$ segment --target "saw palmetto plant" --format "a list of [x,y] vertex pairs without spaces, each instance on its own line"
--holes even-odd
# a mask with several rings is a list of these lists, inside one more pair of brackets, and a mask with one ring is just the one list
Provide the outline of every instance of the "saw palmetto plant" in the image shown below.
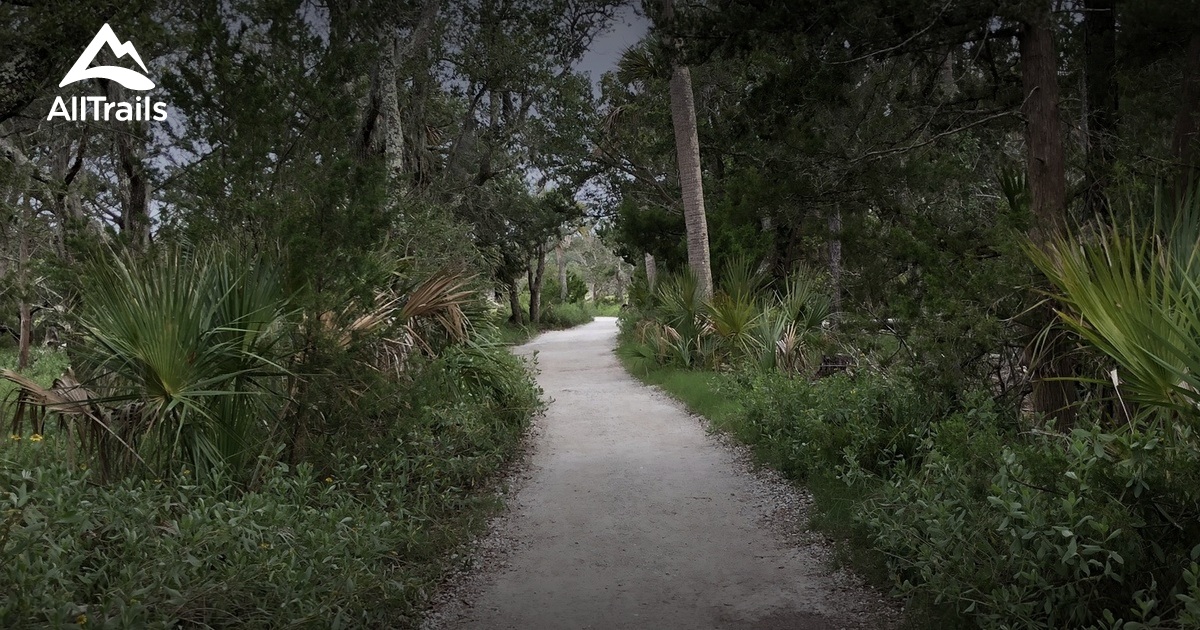
[[1200,208],[1194,196],[1168,212],[1158,203],[1154,220],[1148,223],[1134,218],[1084,234],[1073,234],[1052,242],[1042,250],[1029,245],[1028,254],[1055,287],[1062,321],[1116,364],[1109,377],[1096,380],[1116,386],[1121,401],[1138,409],[1126,409],[1142,419],[1167,416],[1194,425],[1200,418],[1200,222]]
[[465,341],[470,333],[470,311],[477,292],[470,287],[474,277],[443,269],[421,281],[397,284],[377,292],[373,301],[365,306],[353,303],[337,314],[327,311],[320,318],[323,329],[334,337],[339,347],[346,348],[357,338],[369,338],[373,346],[373,368],[399,373],[403,372],[414,349],[430,356],[436,355],[441,346]]
[[248,263],[226,251],[184,252],[176,249],[161,256],[138,259],[114,257],[91,269],[80,320],[84,340],[76,361],[83,386],[69,376],[47,390],[10,372],[3,375],[19,388],[14,422],[35,418],[38,410],[59,415],[74,449],[93,459],[106,477],[138,463],[160,471],[183,465],[200,472],[225,463],[244,471],[266,448],[289,375],[281,360],[288,352],[285,339],[288,306],[273,268]]

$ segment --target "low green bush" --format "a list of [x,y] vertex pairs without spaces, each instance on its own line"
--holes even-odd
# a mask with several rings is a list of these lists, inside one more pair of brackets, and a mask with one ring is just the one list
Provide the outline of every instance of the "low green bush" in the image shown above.
[[915,440],[926,428],[921,424],[933,414],[932,404],[906,379],[866,372],[855,375],[841,374],[817,381],[790,378],[777,372],[746,371],[738,379],[740,391],[729,394],[743,399],[744,411],[729,427],[739,439],[753,445],[763,461],[796,479],[804,479],[814,472],[831,472],[848,466],[876,473],[884,473],[912,458],[915,452]]
[[[0,627],[282,627],[410,627],[442,573],[447,554],[482,523],[494,501],[480,489],[513,452],[540,397],[521,360],[494,346],[468,344],[452,347],[420,366],[409,379],[381,379],[379,391],[361,397],[357,410],[371,416],[352,423],[347,412],[310,427],[300,465],[266,462],[264,475],[249,488],[233,482],[217,469],[203,477],[184,467],[165,478],[131,475],[104,485],[95,484],[94,471],[67,461],[62,436],[48,428],[47,435],[8,437],[0,448]],[[326,409],[342,408],[335,398]]]
[[591,322],[595,318],[592,309],[585,303],[564,303],[552,305],[546,308],[542,315],[540,323],[542,327],[552,329],[565,329]]
[[[1109,433],[1098,427],[1076,429],[1070,435],[1036,434],[1020,440],[1000,440],[979,430],[964,432],[964,413],[941,423],[923,442],[924,463],[886,481],[881,493],[865,507],[863,518],[873,532],[875,544],[889,556],[899,593],[931,597],[970,614],[980,628],[1046,628],[1079,627],[1118,628],[1195,627],[1197,607],[1194,561],[1200,553],[1200,506],[1197,502],[1198,459],[1193,449],[1169,446],[1161,432]],[[979,456],[975,462],[963,460],[963,451]]]

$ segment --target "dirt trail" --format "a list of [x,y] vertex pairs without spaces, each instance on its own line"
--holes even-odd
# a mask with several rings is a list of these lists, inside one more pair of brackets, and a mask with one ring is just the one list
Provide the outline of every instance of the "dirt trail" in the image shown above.
[[529,466],[520,475],[510,513],[499,520],[484,547],[483,569],[446,596],[447,601],[431,618],[426,627],[486,629],[739,629],[876,628],[894,625],[895,613],[883,605],[880,594],[857,585],[852,577],[829,569],[827,548],[811,541],[799,543],[769,523],[779,518],[776,503],[797,495],[784,483],[751,474],[735,452],[707,434],[702,422],[663,394],[636,381],[622,369],[612,352],[616,334],[615,318],[598,318],[594,323],[570,330],[543,334],[516,351],[527,354],[537,352],[541,386],[553,401],[535,436]]

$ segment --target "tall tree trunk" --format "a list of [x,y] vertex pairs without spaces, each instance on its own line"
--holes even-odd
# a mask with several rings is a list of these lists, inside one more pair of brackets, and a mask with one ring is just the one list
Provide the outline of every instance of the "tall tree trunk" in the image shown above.
[[1177,198],[1182,198],[1190,189],[1195,195],[1197,183],[1196,166],[1195,162],[1198,126],[1197,116],[1200,109],[1200,31],[1194,31],[1189,39],[1184,67],[1181,101],[1174,125],[1171,143],[1172,153],[1181,166],[1175,187]]
[[[1021,72],[1025,99],[1027,170],[1034,220],[1031,237],[1037,246],[1043,247],[1066,231],[1066,189],[1064,151],[1059,109],[1058,69],[1048,3],[1038,15],[1023,25],[1021,40]],[[1073,383],[1057,379],[1068,376],[1073,372],[1073,365],[1061,336],[1052,334],[1044,346],[1040,358],[1030,355],[1033,372],[1032,404],[1034,411],[1053,416],[1062,424],[1069,425],[1074,419],[1075,392]],[[1053,321],[1053,312],[1047,307],[1041,317],[1043,324]]]
[[1021,40],[1021,62],[1022,82],[1025,95],[1025,133],[1027,160],[1027,174],[1035,223],[1032,235],[1038,245],[1044,245],[1050,240],[1064,233],[1066,222],[1066,189],[1064,152],[1060,118],[1056,57],[1052,32],[1048,23],[1048,16],[1043,16],[1040,21],[1024,24]]
[[833,321],[836,321],[841,312],[842,245],[841,238],[842,223],[840,210],[835,209],[828,220],[829,238],[829,266],[831,282],[832,308],[835,317]]
[[19,308],[19,337],[18,370],[24,370],[28,367],[30,360],[30,351],[32,336],[32,326],[31,305],[27,298],[23,298],[20,303]]
[[18,370],[24,370],[29,366],[30,358],[30,349],[32,338],[32,312],[30,300],[32,291],[29,283],[30,237],[29,233],[32,227],[32,210],[29,199],[26,198],[20,222],[21,230],[19,235],[18,252],[20,296],[19,311],[19,329]]
[[657,268],[656,261],[653,255],[647,252],[645,255],[645,264],[647,280],[647,284],[650,291],[654,291],[657,278]]
[[[689,68],[676,58],[672,63],[672,73],[670,81],[670,107],[673,126],[687,237],[689,267],[696,276],[703,298],[712,297],[713,286],[709,245],[694,98]],[[670,44],[675,46],[670,31],[674,25],[673,0],[663,0],[663,14]]]
[[61,188],[54,192],[52,208],[58,223],[58,228],[55,232],[55,244],[58,255],[66,263],[71,264],[74,258],[69,243],[74,234],[88,227],[82,208],[82,203],[79,193],[72,188],[72,183],[81,171],[87,145],[87,130],[78,141],[75,151],[67,141],[56,153],[53,172],[55,179],[62,182]]
[[[409,36],[401,38],[400,25],[392,12],[387,12],[377,27],[381,44],[372,72],[366,107],[359,128],[357,148],[361,157],[382,156],[389,178],[398,182],[406,167],[414,169],[414,181],[419,182],[422,176],[417,163],[423,150],[423,102],[418,107],[420,128],[407,133],[401,114],[399,83],[406,75],[402,69],[416,53],[424,53],[440,8],[439,0],[426,0]],[[406,138],[415,140],[421,146],[407,147]],[[419,83],[423,70],[414,74],[414,84]]]
[[508,280],[507,287],[510,303],[510,315],[509,322],[518,326],[523,324],[523,311],[520,304],[519,297],[518,282],[515,276]]
[[1084,7],[1085,102],[1086,143],[1084,216],[1088,219],[1106,219],[1109,209],[1107,196],[1115,155],[1118,108],[1118,89],[1116,67],[1116,0],[1085,0]]

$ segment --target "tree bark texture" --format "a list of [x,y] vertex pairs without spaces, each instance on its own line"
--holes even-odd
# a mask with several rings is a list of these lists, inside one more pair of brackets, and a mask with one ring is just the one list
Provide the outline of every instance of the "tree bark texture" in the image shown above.
[[30,257],[30,235],[33,211],[27,198],[22,210],[21,229],[18,244],[18,254],[20,293],[19,311],[18,370],[25,370],[30,364],[30,350],[32,339],[32,310],[30,301],[32,292],[30,286],[28,269]]
[[558,272],[559,289],[560,293],[559,299],[561,303],[566,303],[569,295],[568,291],[567,276],[567,270],[565,262],[565,253],[561,242],[555,249]]
[[[1021,37],[1021,64],[1022,82],[1025,98],[1027,173],[1034,219],[1031,237],[1036,245],[1041,247],[1064,234],[1066,226],[1066,187],[1063,140],[1060,120],[1057,60],[1047,4],[1042,13],[1024,24]],[[1055,417],[1062,426],[1069,426],[1074,420],[1075,388],[1073,382],[1056,379],[1070,376],[1074,369],[1064,338],[1052,331],[1047,341],[1031,362],[1033,381],[1032,401],[1033,411]],[[1042,322],[1049,325],[1055,315],[1048,306],[1041,315]]]
[[[713,291],[711,265],[696,117],[694,96],[689,68],[677,59],[672,63],[672,73],[670,81],[670,107],[675,139],[679,177],[687,236],[689,267],[695,275],[704,298],[711,298]],[[668,32],[673,27],[674,15],[672,0],[663,0],[663,14]]]
[[542,287],[544,280],[544,276],[546,257],[546,252],[544,247],[539,247],[536,257],[536,262],[528,268],[528,280],[530,296],[529,311],[530,321],[535,324],[540,322],[542,312],[541,305],[541,299]]
[[841,236],[842,223],[840,210],[834,210],[828,219],[829,239],[829,267],[831,283],[832,311],[835,315],[841,312],[842,247]]

